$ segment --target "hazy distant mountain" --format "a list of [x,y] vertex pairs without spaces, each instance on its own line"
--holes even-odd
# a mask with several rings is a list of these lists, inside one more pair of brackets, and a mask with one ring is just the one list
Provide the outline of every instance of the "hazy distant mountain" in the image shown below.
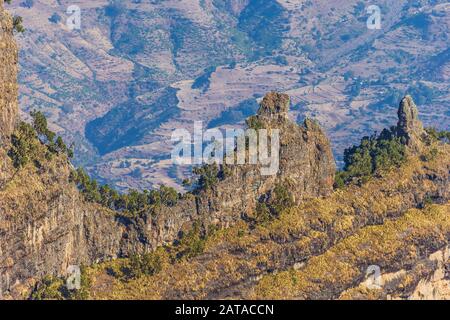
[[450,121],[449,77],[450,73],[449,51],[450,7],[446,1],[378,1],[381,12],[381,30],[372,30],[367,27],[368,14],[365,1],[234,0],[77,1],[81,11],[81,30],[70,31],[66,25],[68,1],[52,1],[34,0],[31,9],[17,1],[12,10],[24,17],[27,32],[20,36],[21,52],[21,105],[24,110],[39,109],[48,115],[54,129],[76,144],[76,162],[87,167],[90,173],[121,188],[148,188],[161,183],[176,185],[188,171],[173,167],[167,159],[170,148],[170,135],[175,127],[192,127],[193,121],[202,120],[205,126],[241,125],[244,118],[255,111],[255,100],[270,90],[284,91],[292,97],[292,118],[301,120],[306,116],[316,118],[328,132],[339,160],[343,149],[358,140],[361,136],[394,124],[396,105],[402,93],[409,92],[422,107],[421,119],[427,124],[448,130]]

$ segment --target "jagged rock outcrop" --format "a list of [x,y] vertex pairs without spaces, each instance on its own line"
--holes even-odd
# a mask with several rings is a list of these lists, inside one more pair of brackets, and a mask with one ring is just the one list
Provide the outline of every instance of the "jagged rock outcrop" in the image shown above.
[[69,179],[71,167],[63,156],[47,162],[38,169],[31,165],[19,170],[13,167],[7,155],[10,136],[14,129],[18,113],[17,98],[17,48],[13,39],[11,17],[0,8],[0,21],[3,33],[0,42],[1,57],[0,74],[1,79],[0,130],[3,141],[0,152],[0,294],[7,293],[15,297],[20,297],[31,289],[36,281],[46,275],[64,275],[69,265],[89,264],[135,253],[153,250],[158,246],[171,243],[179,237],[180,231],[189,229],[194,221],[198,221],[206,228],[212,225],[226,227],[244,217],[252,215],[257,202],[270,198],[275,185],[282,184],[294,195],[297,202],[308,197],[324,196],[331,192],[335,168],[333,158],[328,140],[319,127],[310,121],[306,121],[303,128],[288,120],[289,96],[270,92],[264,99],[256,118],[267,130],[280,129],[279,170],[273,175],[261,176],[261,165],[231,166],[228,176],[210,188],[195,195],[188,195],[173,207],[163,207],[159,211],[144,213],[134,218],[127,218],[97,205],[86,203]]
[[269,198],[275,186],[280,185],[289,190],[297,203],[308,197],[318,197],[327,195],[332,192],[335,172],[335,165],[329,141],[319,126],[314,124],[310,120],[306,120],[304,126],[299,126],[288,119],[288,113],[290,100],[288,95],[272,92],[265,96],[257,113],[252,120],[269,132],[276,129],[280,130],[279,169],[274,175],[261,175],[261,164],[255,165],[236,166],[232,167],[232,174],[210,192],[204,192],[199,198],[199,208],[202,213],[210,215],[214,211],[238,214],[251,214],[257,202],[263,197]]
[[[15,176],[0,188],[0,297],[10,295],[16,298],[24,297],[32,288],[35,282],[46,275],[65,275],[69,265],[89,265],[97,261],[102,261],[117,257],[124,227],[117,222],[114,213],[98,205],[86,203],[74,185],[69,180],[70,169],[66,159],[56,159],[38,170],[31,166],[23,169],[16,173],[15,169],[9,166],[0,167]],[[4,152],[0,147],[0,161],[8,163]]]
[[418,110],[411,96],[407,95],[401,100],[400,105],[398,110],[398,114],[397,135],[402,138],[404,138],[407,145],[409,147],[413,150],[417,151],[421,149],[422,141],[427,135],[423,127],[422,123],[419,119],[418,114]]
[[132,223],[137,227],[130,230],[128,243],[134,243],[133,247],[153,248],[164,243],[170,243],[176,238],[180,230],[188,228],[193,221],[199,221],[206,229],[211,226],[227,227],[240,219],[253,216],[258,202],[270,201],[274,196],[273,191],[276,186],[281,186],[289,191],[297,204],[306,198],[321,197],[332,193],[335,170],[335,165],[329,141],[319,126],[311,120],[305,120],[304,126],[299,126],[288,119],[288,113],[290,100],[288,95],[273,92],[266,95],[263,100],[256,116],[252,117],[259,126],[268,130],[280,129],[279,170],[272,175],[262,175],[261,170],[262,164],[253,165],[249,164],[229,166],[226,177],[210,188],[202,191],[194,197],[190,197],[182,201],[176,207],[166,209],[155,217],[150,213],[140,217]]
[[18,92],[17,74],[18,58],[18,51],[16,43],[13,36],[13,25],[12,18],[3,8],[3,1],[0,1],[0,146],[12,132],[16,123],[18,114],[17,100]]

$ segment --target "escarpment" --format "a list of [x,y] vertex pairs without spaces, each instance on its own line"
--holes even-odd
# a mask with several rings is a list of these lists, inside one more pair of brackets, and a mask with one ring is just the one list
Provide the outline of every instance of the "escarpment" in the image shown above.
[[[166,266],[157,274],[143,277],[115,286],[108,292],[98,290],[94,280],[91,297],[95,299],[121,298],[136,299],[255,299],[335,299],[351,296],[346,291],[359,286],[364,280],[367,268],[373,265],[378,266],[383,274],[405,273],[398,282],[386,283],[386,290],[370,293],[381,298],[395,297],[408,298],[428,275],[435,272],[434,265],[421,266],[431,253],[439,251],[449,245],[450,223],[449,201],[450,197],[450,180],[449,171],[450,147],[444,144],[438,155],[432,160],[422,161],[419,156],[411,156],[408,163],[383,177],[374,179],[361,186],[353,185],[326,197],[306,200],[298,206],[283,211],[279,217],[253,228],[243,221],[206,239],[204,252],[193,258]],[[96,269],[96,277],[116,283],[117,279],[102,275],[111,266],[107,263],[104,268]],[[445,279],[440,276],[435,279],[441,285]],[[352,293],[356,299],[359,294]],[[429,281],[426,286],[429,293]]]
[[[108,292],[100,291],[95,280],[90,288],[91,299],[119,299],[123,298],[134,299],[352,299],[364,298],[377,299],[448,298],[448,246],[450,242],[450,148],[448,144],[412,136],[411,142],[421,145],[422,153],[412,147],[407,149],[408,159],[403,165],[373,178],[361,185],[350,185],[321,198],[306,199],[299,205],[285,210],[276,218],[254,227],[243,221],[207,238],[204,252],[191,259],[165,265],[157,274],[142,276],[127,282],[120,282],[107,273],[111,265],[107,263],[94,271],[95,277],[111,283]],[[374,266],[380,269],[383,282],[381,288],[372,289],[367,286],[367,270]],[[418,121],[416,116],[405,121],[406,128],[412,124],[408,121]],[[410,112],[404,105],[399,109]],[[284,121],[277,115],[276,120]]]
[[12,18],[3,8],[3,1],[0,1],[0,146],[13,131],[18,115],[17,99],[18,91],[17,75],[18,61],[18,49],[13,34],[13,22]]

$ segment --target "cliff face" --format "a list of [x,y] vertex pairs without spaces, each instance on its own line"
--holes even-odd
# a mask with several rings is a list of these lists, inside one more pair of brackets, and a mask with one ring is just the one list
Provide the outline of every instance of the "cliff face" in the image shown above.
[[[122,233],[114,214],[97,205],[85,203],[74,185],[69,180],[70,168],[66,159],[59,158],[46,163],[39,169],[29,166],[17,172],[9,165],[1,168],[10,174],[0,189],[0,294],[12,296],[16,298],[24,297],[30,291],[37,280],[48,274],[57,275],[65,275],[69,265],[87,265],[117,256]],[[0,159],[9,164],[9,161],[0,147]]]
[[294,197],[297,204],[307,198],[327,195],[331,192],[335,168],[329,142],[319,127],[310,121],[306,121],[304,126],[299,126],[288,120],[289,96],[273,93],[265,97],[255,118],[267,130],[280,129],[279,169],[275,175],[265,176],[261,174],[261,164],[231,166],[226,177],[211,187],[194,195],[185,196],[175,207],[163,207],[157,212],[142,213],[138,217],[128,218],[94,204],[86,203],[69,178],[71,167],[65,156],[58,156],[50,160],[43,158],[38,168],[31,163],[20,169],[15,169],[7,154],[18,114],[17,95],[17,48],[14,42],[11,17],[0,7],[0,24],[2,32],[0,40],[1,59],[0,70],[0,134],[2,141],[0,148],[0,295],[10,295],[14,297],[24,297],[38,280],[47,275],[65,275],[69,265],[90,264],[136,253],[150,251],[161,245],[170,244],[179,237],[180,231],[188,230],[196,220],[207,230],[210,226],[227,227],[242,219],[252,216],[258,201],[266,201],[273,197],[272,192],[277,185],[284,185]]
[[13,25],[12,18],[3,8],[3,1],[0,1],[0,83],[0,145],[11,133],[17,120],[18,112],[17,100],[18,92],[17,76],[18,54],[17,46],[13,36]]
[[[257,228],[257,233],[248,236],[244,247],[216,239],[209,254],[183,266],[176,265],[165,274],[169,276],[181,271],[190,276],[193,265],[198,270],[208,270],[211,274],[196,273],[196,284],[207,280],[201,290],[190,292],[190,287],[183,287],[182,276],[179,283],[174,284],[163,277],[153,279],[163,297],[176,298],[207,297],[224,298],[242,292],[243,297],[272,297],[277,295],[265,291],[265,283],[258,284],[259,279],[274,270],[287,270],[315,256],[323,254],[339,241],[371,225],[404,215],[405,211],[415,207],[423,207],[428,198],[441,204],[449,201],[449,151],[446,147],[434,162],[422,164],[416,159],[413,166],[383,180],[381,186],[375,183],[359,188],[350,188],[344,192],[332,192],[335,165],[328,140],[315,121],[307,120],[300,126],[288,120],[289,96],[272,92],[265,96],[257,114],[248,121],[270,131],[280,129],[279,169],[275,175],[261,175],[261,164],[230,166],[225,177],[207,189],[186,196],[173,207],[162,207],[158,212],[145,212],[136,217],[128,218],[95,204],[86,203],[69,178],[72,167],[63,155],[45,160],[36,168],[32,163],[17,171],[7,155],[9,140],[17,119],[17,49],[13,38],[11,17],[4,11],[0,0],[0,136],[2,140],[0,147],[0,296],[26,297],[37,281],[46,275],[65,275],[69,265],[91,264],[137,253],[150,251],[161,245],[172,243],[197,220],[207,230],[210,226],[229,227],[253,217],[257,202],[270,202],[276,195],[274,190],[278,185],[287,190],[299,207],[275,220],[272,229]],[[414,104],[410,98],[405,98],[399,108],[399,123],[397,131],[414,150],[421,146],[424,133]],[[417,244],[412,237],[409,245],[418,247],[417,257],[422,257],[421,250],[438,249],[445,244],[449,233],[447,224],[442,223],[441,229],[427,237],[426,232]],[[295,297],[335,298],[342,290],[357,286],[360,276],[343,280],[336,289],[319,292],[299,292]],[[386,267],[394,265],[396,261],[384,261]],[[199,267],[206,264],[211,266],[207,269]],[[439,211],[448,211],[448,207],[442,207]],[[167,282],[173,286],[166,289]],[[403,267],[400,260],[397,267]]]

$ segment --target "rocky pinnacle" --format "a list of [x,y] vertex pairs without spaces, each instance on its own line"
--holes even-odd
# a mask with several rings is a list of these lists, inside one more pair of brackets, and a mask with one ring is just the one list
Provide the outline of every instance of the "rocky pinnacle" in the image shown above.
[[401,100],[400,105],[398,111],[398,117],[397,132],[398,136],[405,139],[407,146],[414,150],[420,149],[423,137],[426,136],[426,133],[421,122],[418,117],[418,110],[411,96],[407,95]]

